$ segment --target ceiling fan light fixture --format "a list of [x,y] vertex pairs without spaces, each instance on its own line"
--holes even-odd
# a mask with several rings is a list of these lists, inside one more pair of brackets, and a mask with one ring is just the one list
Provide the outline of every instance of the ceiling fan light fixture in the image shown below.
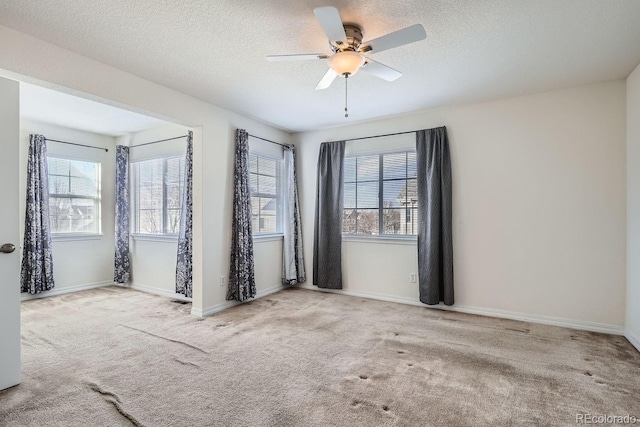
[[328,60],[330,66],[338,75],[342,76],[346,75],[353,76],[365,62],[365,57],[362,55],[354,51],[347,50],[338,52],[331,56]]

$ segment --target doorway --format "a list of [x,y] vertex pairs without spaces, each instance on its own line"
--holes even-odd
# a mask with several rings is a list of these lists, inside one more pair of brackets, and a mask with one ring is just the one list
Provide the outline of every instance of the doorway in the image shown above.
[[[0,149],[0,180],[12,185],[2,185],[0,192],[5,202],[0,210],[0,243],[13,243],[15,252],[0,257],[0,272],[4,278],[0,290],[0,358],[3,362],[0,374],[0,390],[20,383],[20,301],[66,294],[113,284],[115,200],[115,145],[129,146],[132,154],[131,176],[138,171],[138,163],[153,163],[162,158],[183,159],[187,140],[173,137],[185,135],[189,129],[181,125],[31,84],[0,78]],[[52,231],[55,287],[51,291],[30,295],[19,291],[19,271],[24,223],[27,154],[30,134],[41,134],[47,138],[50,185],[49,193],[55,227]],[[138,227],[147,206],[141,203],[140,188],[146,188],[139,179],[131,182],[131,254],[132,268],[131,281],[123,286],[180,299],[174,290],[177,237],[172,229],[153,230]],[[89,169],[94,179],[78,194],[73,193],[74,181],[86,181],[87,176],[75,177],[75,171]],[[173,139],[166,143],[148,144],[166,139]],[[157,183],[158,175],[146,177]],[[181,179],[179,167],[174,181]],[[94,194],[84,194],[88,187]],[[51,185],[57,179],[60,185]],[[155,200],[148,201],[152,208]]]

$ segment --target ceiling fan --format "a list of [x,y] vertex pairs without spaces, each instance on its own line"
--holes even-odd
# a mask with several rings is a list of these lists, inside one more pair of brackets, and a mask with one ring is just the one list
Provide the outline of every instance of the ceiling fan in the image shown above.
[[338,11],[335,7],[327,6],[315,8],[314,13],[329,40],[331,54],[325,54],[272,55],[267,57],[267,61],[287,61],[298,60],[327,59],[330,67],[318,84],[315,90],[327,89],[338,75],[348,78],[361,69],[387,81],[393,81],[402,76],[401,72],[373,60],[369,55],[425,39],[427,34],[421,24],[416,24],[363,43],[363,31],[360,26],[353,24],[343,24]]

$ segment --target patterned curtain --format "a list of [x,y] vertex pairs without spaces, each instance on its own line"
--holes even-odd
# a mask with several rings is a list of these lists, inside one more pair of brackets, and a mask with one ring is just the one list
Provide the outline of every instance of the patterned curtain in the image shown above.
[[21,267],[21,292],[27,292],[31,294],[35,294],[52,289],[54,285],[52,250],[49,211],[49,195],[46,138],[41,135],[31,134],[28,157],[27,187],[24,241],[23,246],[24,250]]
[[316,203],[314,230],[313,275],[313,284],[319,288],[342,289],[342,271],[341,256],[343,208],[344,203],[343,198],[344,186],[343,182],[344,168],[345,140],[331,143],[322,143],[320,147],[317,170],[317,180]]
[[192,297],[192,259],[193,197],[192,189],[193,177],[193,133],[189,130],[187,140],[187,144],[185,162],[185,168],[184,183],[182,191],[182,201],[177,255],[176,274],[176,292],[184,295],[187,297]]
[[284,234],[283,257],[282,283],[288,285],[296,285],[294,284],[305,282],[306,278],[304,262],[301,223],[300,219],[295,162],[295,150],[293,145],[284,146]]
[[255,296],[256,292],[254,272],[254,259],[251,220],[252,219],[251,198],[249,183],[249,173],[248,154],[249,150],[248,139],[248,132],[239,128],[236,132],[236,143],[234,177],[234,188],[231,256],[228,293],[227,300],[245,301]]
[[454,305],[453,254],[452,231],[452,182],[449,148],[446,127],[418,131],[416,135],[418,210],[418,265],[420,301],[426,304],[435,305],[442,301],[446,305]]
[[118,145],[116,148],[116,183],[115,218],[115,250],[114,283],[128,283],[130,274],[129,241],[130,198],[129,197],[129,147]]

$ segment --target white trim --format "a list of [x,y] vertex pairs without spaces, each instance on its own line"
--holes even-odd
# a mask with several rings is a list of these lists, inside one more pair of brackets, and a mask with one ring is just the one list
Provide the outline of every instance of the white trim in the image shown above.
[[117,282],[116,285],[121,287],[135,290],[143,292],[157,295],[173,299],[190,302],[192,301],[192,298],[185,297],[184,295],[163,289],[156,288],[132,283],[122,284]]
[[629,330],[627,328],[624,335],[627,340],[640,352],[640,338],[635,335]]
[[[198,317],[205,317],[220,312],[224,310],[238,305],[243,304],[243,302],[235,301],[227,301],[214,305],[203,310],[197,309],[199,308],[192,307],[191,314]],[[261,298],[268,295],[278,292],[289,287],[287,286],[281,285],[259,291],[257,291],[255,298],[246,302]]]
[[113,281],[103,281],[94,283],[77,285],[59,288],[55,288],[51,290],[36,294],[32,295],[27,293],[21,293],[21,301],[24,301],[49,297],[61,295],[75,292],[113,285]]
[[281,234],[255,234],[257,235],[253,235],[253,239],[254,243],[268,242],[273,241],[282,241],[285,235]]
[[392,236],[388,235],[376,236],[370,236],[354,235],[342,234],[342,242],[353,242],[362,243],[383,244],[408,245],[417,245],[417,235],[407,235],[407,237]]
[[276,190],[275,194],[261,193],[259,192],[255,193],[251,191],[250,197],[273,198],[276,202],[276,232],[266,232],[261,233],[257,232],[253,235],[254,239],[262,235],[268,236],[279,235],[283,235],[283,212],[284,172],[284,148],[278,156],[273,156],[259,152],[253,151],[249,148],[248,156],[256,156],[258,164],[260,158],[276,162],[276,167],[275,176],[269,175],[265,173],[253,172],[249,171],[249,176],[256,175],[256,180],[260,176],[265,176],[274,177],[276,181]]
[[588,331],[618,335],[624,335],[624,330],[621,326],[583,321],[509,311],[487,308],[457,306],[433,305],[426,305],[418,300],[406,297],[400,297],[382,294],[344,290],[323,289],[315,287],[311,285],[305,284],[297,287],[311,290],[334,293],[379,300],[423,307],[431,309],[436,309],[466,313],[490,317],[502,318],[533,323],[543,324]]
[[130,237],[135,241],[143,241],[166,242],[173,242],[178,243],[178,235],[157,234],[157,235],[153,234],[149,234],[133,233]]
[[73,241],[96,240],[100,240],[103,238],[103,234],[99,233],[76,233],[78,234],[66,233],[56,234],[52,233],[51,235],[52,241],[56,242],[57,241]]
[[211,307],[202,310],[193,306],[191,310],[191,315],[198,317],[204,317],[220,312],[224,310],[236,306],[242,303],[235,301],[225,301],[225,302],[217,304]]
[[[97,160],[91,158],[66,156],[61,154],[57,154],[47,153],[47,165],[50,159],[65,160],[73,162],[87,163],[95,165],[96,173],[95,179],[96,183],[96,196],[83,195],[74,193],[64,194],[53,193],[49,190],[48,198],[78,199],[93,200],[97,211],[97,218],[93,218],[97,224],[93,231],[88,233],[51,233],[51,237],[52,241],[70,241],[93,240],[98,240],[102,238],[103,216],[103,205],[102,198],[103,184],[102,171],[103,173],[102,163],[103,159]],[[80,148],[98,148],[103,151],[108,148],[95,146],[86,143],[87,147],[83,147],[76,145],[71,145]],[[53,174],[48,170],[47,180]],[[59,143],[61,141],[51,141]]]

